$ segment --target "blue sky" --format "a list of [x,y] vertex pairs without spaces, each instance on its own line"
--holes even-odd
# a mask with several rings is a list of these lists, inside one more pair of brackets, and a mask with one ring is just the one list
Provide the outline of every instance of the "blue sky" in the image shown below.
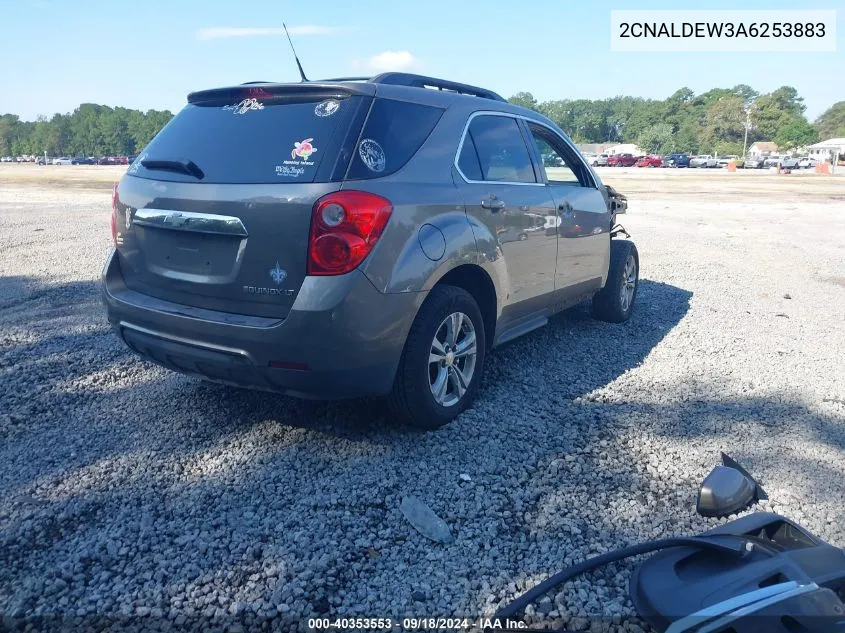
[[[622,94],[663,99],[684,85],[698,92],[745,82],[763,93],[785,84],[796,87],[808,106],[807,115],[812,119],[836,101],[845,100],[845,0],[710,0],[705,6],[659,0],[523,0],[519,2],[460,0],[401,1],[277,0],[218,1],[214,0],[146,0],[142,3],[109,0],[18,0],[6,3],[0,25],[0,113],[13,112],[30,121],[40,114],[71,111],[83,101],[145,109],[180,109],[191,90],[258,80],[293,81],[299,79],[286,40],[277,32],[283,20],[292,28],[295,45],[309,78],[375,73],[383,69],[408,69],[487,87],[507,96],[525,89],[542,100],[557,98],[603,98]],[[685,8],[730,9],[837,9],[837,53],[639,53],[610,51],[610,9],[681,9]]]

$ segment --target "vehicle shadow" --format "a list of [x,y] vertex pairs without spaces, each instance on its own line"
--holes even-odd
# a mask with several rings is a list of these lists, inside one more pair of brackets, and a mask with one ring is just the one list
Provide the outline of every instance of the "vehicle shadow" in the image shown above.
[[[276,394],[220,386],[166,371],[136,357],[120,342],[108,326],[100,301],[98,282],[90,281],[50,284],[34,278],[0,277],[0,323],[5,331],[0,346],[0,412],[0,434],[7,481],[23,485],[37,464],[43,463],[42,477],[72,464],[89,463],[141,447],[162,453],[181,452],[187,445],[197,452],[223,438],[249,432],[252,426],[269,424],[370,446],[375,450],[393,450],[411,442],[435,447],[448,434],[475,424],[474,420],[492,408],[523,416],[526,412],[513,396],[517,391],[535,392],[541,400],[561,404],[609,383],[638,364],[685,315],[691,293],[667,284],[643,280],[640,286],[637,309],[628,324],[612,325],[593,321],[581,306],[555,317],[548,326],[493,352],[477,404],[446,429],[428,434],[400,425],[380,399],[327,402],[299,400]],[[546,368],[542,385],[531,384],[520,369],[529,357],[533,367]],[[39,454],[38,445],[66,444],[67,461]],[[605,358],[596,358],[596,349],[608,349],[607,337],[620,341]],[[166,417],[168,434],[150,433]],[[109,428],[112,434],[108,442],[100,441]]]

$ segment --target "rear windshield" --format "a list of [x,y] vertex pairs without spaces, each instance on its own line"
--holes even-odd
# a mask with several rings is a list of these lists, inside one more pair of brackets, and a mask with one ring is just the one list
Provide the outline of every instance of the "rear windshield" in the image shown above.
[[[358,96],[338,96],[328,99],[323,97],[274,95],[265,97],[206,101],[189,104],[160,131],[129,168],[129,173],[145,178],[186,182],[255,184],[259,183],[316,182],[331,180],[346,137],[361,105],[368,105],[369,98]],[[205,175],[200,179],[174,170],[148,169],[140,163],[146,159],[164,161],[193,161]],[[348,154],[340,172],[344,172],[348,163]]]
[[[254,184],[295,182],[304,183],[368,179],[386,176],[402,168],[419,149],[442,115],[443,109],[413,103],[360,96],[322,96],[267,94],[258,97],[218,99],[190,103],[160,131],[129,168],[129,173],[144,178],[183,182]],[[142,165],[142,161],[192,161],[203,173],[201,180],[177,169],[152,169]]]

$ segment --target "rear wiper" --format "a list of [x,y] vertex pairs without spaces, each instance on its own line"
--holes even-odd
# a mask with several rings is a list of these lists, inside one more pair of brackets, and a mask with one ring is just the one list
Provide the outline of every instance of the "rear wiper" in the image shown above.
[[149,159],[143,159],[140,164],[145,168],[153,170],[157,169],[162,170],[167,170],[179,172],[196,177],[198,179],[204,179],[204,173],[192,160],[171,160]]

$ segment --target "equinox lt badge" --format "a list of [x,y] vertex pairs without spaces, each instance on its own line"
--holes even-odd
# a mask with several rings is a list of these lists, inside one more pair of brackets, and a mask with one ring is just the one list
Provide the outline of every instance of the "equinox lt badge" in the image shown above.
[[245,285],[241,288],[244,293],[260,295],[281,296],[291,296],[296,292],[292,289],[286,289],[263,287]]

